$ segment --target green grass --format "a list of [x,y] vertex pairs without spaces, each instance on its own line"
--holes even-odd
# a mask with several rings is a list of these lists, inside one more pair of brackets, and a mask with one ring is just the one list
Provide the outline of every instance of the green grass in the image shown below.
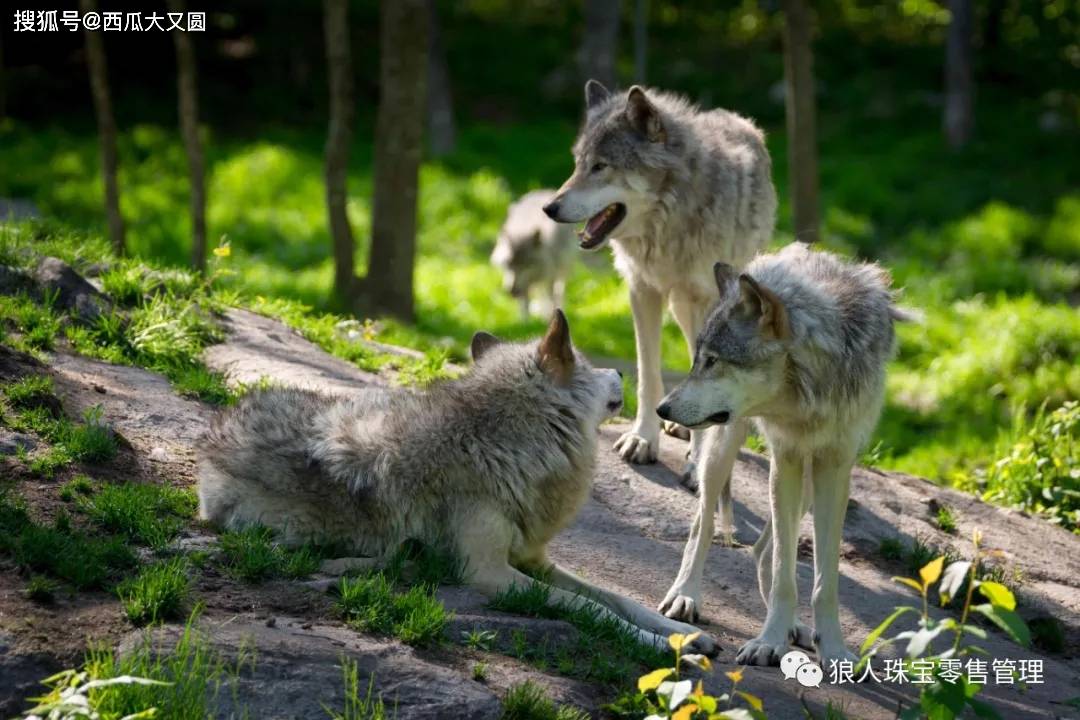
[[385,705],[380,695],[376,697],[374,684],[375,678],[373,673],[369,678],[366,688],[362,693],[359,678],[358,667],[356,661],[343,657],[342,662],[342,671],[344,691],[344,705],[340,712],[330,709],[324,703],[323,707],[333,720],[384,720],[388,717],[393,717],[397,714],[388,715]]
[[155,624],[162,621],[181,618],[190,593],[189,565],[185,558],[174,558],[170,560],[158,562],[141,570],[137,576],[128,579],[118,585],[116,592],[123,606],[125,614],[131,622],[137,625]]
[[394,579],[382,571],[364,576],[342,578],[339,588],[338,608],[349,624],[361,630],[396,636],[407,644],[423,646],[438,642],[450,617],[441,603],[435,598],[433,585],[415,585],[402,592],[396,591]]
[[88,496],[94,491],[94,485],[91,479],[84,475],[78,475],[62,485],[59,492],[59,497],[66,502],[72,502],[79,498]]
[[904,554],[904,546],[902,542],[899,538],[884,538],[880,541],[879,548],[879,554],[883,559],[893,561],[900,560]]
[[577,638],[568,646],[548,647],[547,642],[535,647],[527,643],[523,634],[517,639],[511,638],[513,654],[544,669],[551,667],[564,674],[615,686],[629,677],[635,677],[644,668],[664,667],[674,662],[670,651],[641,643],[627,624],[582,604],[571,607],[550,601],[550,591],[546,586],[535,582],[526,587],[514,586],[494,598],[490,606],[494,609],[515,614],[567,621],[577,629]]
[[957,529],[956,518],[953,510],[947,506],[943,505],[938,508],[935,517],[935,522],[942,531],[949,534],[955,534]]
[[194,628],[198,612],[192,615],[175,645],[167,648],[153,646],[149,638],[123,657],[109,649],[92,650],[88,655],[85,668],[93,679],[103,679],[132,676],[163,682],[169,685],[117,685],[101,688],[91,693],[91,703],[104,718],[118,718],[156,707],[156,720],[195,720],[213,716],[217,706],[215,701],[222,685],[232,675],[238,672],[245,659],[239,658],[234,665],[226,663],[201,633]]
[[588,713],[570,706],[557,706],[547,695],[543,687],[531,681],[526,681],[510,688],[503,700],[503,708],[501,720],[586,720],[590,717]]
[[80,505],[90,518],[105,530],[121,534],[133,542],[145,545],[157,550],[163,549],[177,536],[185,521],[194,517],[197,506],[197,500],[192,491],[175,488],[170,486],[135,483],[127,483],[120,485],[106,485],[82,501]]
[[471,676],[474,681],[483,683],[487,681],[487,676],[488,664],[484,662],[476,662],[472,667]]
[[246,582],[256,583],[277,577],[304,578],[315,572],[318,568],[323,556],[321,549],[313,545],[306,545],[292,549],[284,548],[276,542],[271,529],[253,525],[240,531],[232,531],[221,534],[221,543],[225,568],[229,573]]
[[59,589],[59,584],[51,578],[41,575],[33,575],[27,582],[23,592],[26,597],[35,602],[42,604],[47,604],[53,602],[56,593]]
[[110,582],[135,565],[135,556],[121,538],[92,535],[73,529],[66,515],[59,515],[52,525],[41,524],[30,517],[24,502],[8,492],[0,492],[0,554],[8,555],[17,566],[31,572],[42,573],[70,584],[77,589],[105,588]]

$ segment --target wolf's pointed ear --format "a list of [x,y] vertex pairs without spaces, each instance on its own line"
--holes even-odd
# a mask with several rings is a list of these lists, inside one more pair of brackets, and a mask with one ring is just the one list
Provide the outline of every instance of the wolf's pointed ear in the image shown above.
[[487,332],[481,331],[477,331],[472,338],[470,346],[470,354],[473,362],[477,362],[486,352],[502,342],[497,337]]
[[611,93],[603,84],[594,79],[589,79],[585,84],[584,90],[586,105],[586,111],[590,114],[609,98]]
[[728,296],[736,282],[738,274],[732,265],[722,262],[716,262],[713,268],[714,276],[720,296],[722,299]]
[[543,370],[559,384],[567,384],[572,374],[574,365],[574,358],[568,322],[562,310],[556,308],[546,333],[540,342],[537,353],[537,362]]
[[627,98],[626,116],[631,126],[640,134],[651,142],[663,142],[667,137],[658,110],[646,96],[644,90],[639,86],[630,87]]
[[757,319],[759,328],[765,337],[778,340],[786,340],[792,337],[787,312],[782,300],[774,292],[763,286],[744,272],[738,277],[740,293],[739,309],[744,316]]

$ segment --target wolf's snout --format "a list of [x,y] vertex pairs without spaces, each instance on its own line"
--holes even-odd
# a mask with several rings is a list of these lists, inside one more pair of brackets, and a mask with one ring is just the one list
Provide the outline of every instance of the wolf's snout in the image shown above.
[[730,412],[726,411],[721,411],[709,416],[708,420],[713,423],[722,425],[727,423],[730,419]]
[[559,217],[558,217],[560,205],[559,199],[555,199],[543,206],[544,213],[551,219],[558,222]]
[[668,401],[663,401],[656,407],[656,412],[659,417],[664,420],[672,421],[671,412],[671,405]]

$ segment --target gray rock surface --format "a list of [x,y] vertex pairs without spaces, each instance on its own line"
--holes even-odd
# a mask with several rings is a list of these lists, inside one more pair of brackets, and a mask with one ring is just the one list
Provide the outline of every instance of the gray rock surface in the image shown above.
[[33,278],[37,285],[40,293],[45,296],[54,297],[57,307],[72,311],[83,321],[92,321],[102,314],[107,313],[112,309],[111,301],[61,259],[53,257],[45,257],[40,260],[33,273]]

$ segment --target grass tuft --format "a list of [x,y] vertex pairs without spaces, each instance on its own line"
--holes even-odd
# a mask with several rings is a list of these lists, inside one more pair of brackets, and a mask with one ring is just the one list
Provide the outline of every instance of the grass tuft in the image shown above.
[[586,720],[590,717],[586,712],[570,706],[557,706],[547,695],[543,688],[532,681],[526,681],[510,688],[503,701],[501,720]]
[[146,545],[156,550],[163,549],[179,532],[185,520],[194,517],[198,501],[191,491],[172,487],[137,483],[126,483],[122,485],[107,485],[82,502],[82,508],[92,520],[107,530],[119,533],[135,542]]
[[84,498],[92,494],[94,490],[94,485],[90,478],[84,475],[78,475],[62,485],[59,492],[59,497],[66,502],[72,502],[79,498]]
[[51,603],[55,598],[55,594],[59,588],[58,582],[46,576],[38,575],[33,575],[29,580],[23,592],[26,597],[35,602],[43,604]]
[[396,636],[409,645],[428,645],[441,639],[449,616],[442,604],[435,598],[433,586],[417,585],[402,593],[395,592],[394,583],[386,574],[380,572],[341,580],[337,605],[349,624],[361,630]]
[[360,689],[358,667],[356,661],[343,657],[342,664],[342,670],[344,690],[344,707],[340,713],[322,705],[332,720],[383,720],[387,718],[386,709],[381,696],[376,697],[374,691],[374,673],[369,677],[365,693],[361,694]]
[[260,526],[252,526],[239,531],[230,531],[222,534],[221,543],[226,569],[236,577],[247,582],[256,583],[276,577],[285,577],[299,579],[306,577],[317,571],[323,556],[319,547],[309,544],[294,549],[284,548],[275,541],[271,529]]
[[116,592],[123,605],[126,616],[136,625],[155,624],[162,621],[182,618],[182,611],[188,600],[190,589],[190,581],[188,575],[189,565],[185,558],[175,558],[170,560],[159,562],[145,568],[135,577],[124,581],[117,587]]

